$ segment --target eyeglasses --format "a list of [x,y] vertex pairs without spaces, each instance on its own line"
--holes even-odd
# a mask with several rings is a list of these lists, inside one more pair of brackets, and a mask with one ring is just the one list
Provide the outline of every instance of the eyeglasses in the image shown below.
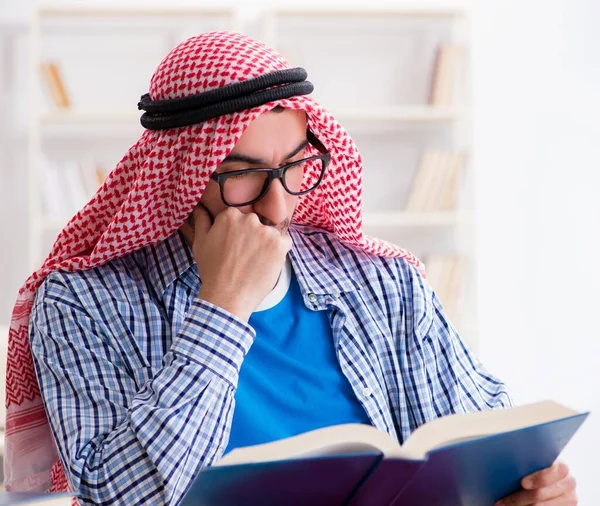
[[[238,207],[254,204],[263,198],[269,190],[272,182],[276,179],[280,180],[284,189],[290,194],[297,196],[306,194],[317,188],[322,181],[331,158],[330,154],[312,132],[308,131],[307,136],[309,143],[315,147],[322,154],[290,163],[275,169],[268,168],[244,169],[221,173],[212,172],[211,179],[217,182],[220,187],[221,198],[227,206]],[[317,163],[317,169],[314,174],[308,174],[308,169],[312,163]]]

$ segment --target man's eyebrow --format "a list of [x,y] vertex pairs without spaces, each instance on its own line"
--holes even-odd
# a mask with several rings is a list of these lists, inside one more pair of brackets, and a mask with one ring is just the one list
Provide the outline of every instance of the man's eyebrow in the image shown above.
[[[269,162],[262,159],[255,158],[247,155],[237,153],[230,153],[221,163],[232,162],[242,162],[247,163],[251,165],[268,165]],[[295,149],[284,158],[284,161],[294,157],[300,152],[307,147],[308,143],[308,139],[304,139]]]

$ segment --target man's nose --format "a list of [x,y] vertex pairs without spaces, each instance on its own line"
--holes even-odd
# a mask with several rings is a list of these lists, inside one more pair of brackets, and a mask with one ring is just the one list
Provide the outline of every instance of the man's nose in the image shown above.
[[288,212],[287,205],[288,203],[287,194],[280,180],[276,179],[272,183],[266,195],[258,202],[254,204],[254,210],[263,218],[263,222],[268,220],[267,225],[279,225],[288,218]]

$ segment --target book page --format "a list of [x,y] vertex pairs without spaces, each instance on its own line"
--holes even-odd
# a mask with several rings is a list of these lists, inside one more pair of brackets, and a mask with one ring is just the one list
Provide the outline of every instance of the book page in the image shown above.
[[516,430],[565,418],[579,414],[580,413],[552,401],[543,401],[536,403],[517,407],[462,414],[455,414],[440,418],[427,423],[416,429],[402,447],[393,449],[385,454],[386,458],[401,458],[422,459],[431,450],[462,441]]
[[215,465],[219,466],[249,463],[265,462],[330,455],[376,452],[383,453],[389,452],[393,448],[399,448],[398,443],[387,434],[372,426],[364,424],[345,424],[312,431],[292,437],[270,443],[235,449],[228,453]]

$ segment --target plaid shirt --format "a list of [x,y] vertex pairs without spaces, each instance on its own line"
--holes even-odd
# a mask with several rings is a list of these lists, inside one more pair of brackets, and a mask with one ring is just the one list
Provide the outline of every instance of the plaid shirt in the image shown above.
[[[200,282],[191,252],[178,233],[164,241],[113,261],[101,267],[75,273],[53,272],[39,289],[31,316],[30,339],[37,375],[53,434],[70,483],[84,504],[178,504],[200,469],[219,460],[228,442],[239,370],[256,334],[250,326],[224,310],[197,298]],[[344,246],[336,237],[308,226],[291,226],[293,247],[289,255],[307,308],[330,311],[333,336],[340,365],[373,425],[402,442],[421,424],[446,414],[504,407],[512,404],[504,385],[485,371],[445,318],[439,300],[415,268],[403,260],[376,257]]]

